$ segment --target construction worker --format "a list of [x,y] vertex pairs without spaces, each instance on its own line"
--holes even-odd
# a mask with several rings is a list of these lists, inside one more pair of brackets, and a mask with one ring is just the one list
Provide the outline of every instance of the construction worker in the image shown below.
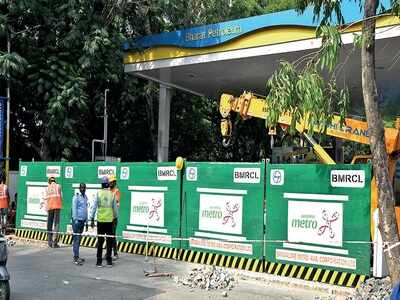
[[97,195],[90,218],[91,222],[91,227],[94,228],[94,217],[97,210],[97,232],[98,236],[97,251],[97,258],[96,267],[102,267],[102,249],[104,241],[104,236],[100,235],[106,235],[106,256],[107,266],[112,266],[112,260],[111,256],[112,252],[112,246],[113,220],[117,213],[116,202],[114,194],[109,190],[109,182],[107,177],[103,177],[101,181],[101,190],[97,194]]
[[72,203],[72,218],[73,240],[73,263],[77,265],[82,265],[85,260],[79,256],[79,252],[80,242],[83,231],[86,223],[86,229],[87,227],[88,214],[87,211],[88,199],[86,193],[85,195],[86,189],[86,183],[80,183],[79,188],[79,193],[73,196]]
[[58,241],[58,236],[60,220],[60,211],[62,207],[62,195],[61,186],[56,183],[55,177],[49,177],[48,181],[48,185],[45,191],[45,196],[44,201],[45,207],[48,213],[47,227],[48,237],[48,246],[54,248],[59,248]]
[[118,255],[117,248],[116,229],[118,224],[118,220],[120,203],[120,191],[116,185],[116,176],[114,175],[110,175],[109,177],[109,181],[110,191],[114,194],[116,202],[117,210],[117,214],[114,218],[113,223],[113,236],[114,234],[113,240],[113,244],[114,260],[116,260],[119,258]]
[[7,225],[7,221],[9,204],[9,195],[8,188],[6,184],[6,178],[3,174],[3,176],[1,176],[0,185],[0,212],[1,232],[2,234],[6,234]]

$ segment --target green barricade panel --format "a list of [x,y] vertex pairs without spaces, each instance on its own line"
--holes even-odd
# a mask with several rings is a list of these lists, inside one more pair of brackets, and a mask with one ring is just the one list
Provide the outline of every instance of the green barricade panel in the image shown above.
[[[18,182],[18,200],[17,207],[16,228],[24,228],[46,230],[47,228],[47,212],[44,205],[44,200],[45,190],[48,184],[48,177],[52,176],[55,177],[58,184],[63,185],[63,164],[59,162],[20,162]],[[61,211],[60,230],[65,230],[66,226],[64,210],[65,203],[63,203],[63,208]]]
[[124,221],[118,228],[124,240],[143,243],[147,242],[169,247],[180,248],[180,236],[181,196],[181,171],[178,171],[173,163],[128,163],[126,164],[121,164],[121,174],[127,174],[126,186],[127,194],[121,202],[120,214]]
[[183,206],[182,233],[186,240],[183,246],[188,249],[231,255],[255,258],[262,258],[264,233],[263,219],[264,183],[265,163],[201,163],[187,162],[183,182]]
[[333,165],[311,164],[303,165],[267,164],[266,179],[266,205],[267,209],[266,250],[266,257],[267,261],[314,267],[337,271],[369,275],[370,271],[370,193],[371,171],[370,165]]
[[[97,195],[97,193],[101,188],[101,178],[112,174],[116,175],[117,181],[117,186],[119,187],[121,183],[118,176],[119,172],[119,163],[97,162],[85,162],[81,163],[64,163],[64,174],[63,195],[64,206],[67,224],[67,232],[72,234],[72,227],[71,223],[72,213],[72,202],[73,196],[79,192],[79,183],[86,183],[86,194],[88,198],[88,217],[90,218]],[[83,235],[89,235],[96,234],[97,230],[96,226],[92,229],[89,225],[88,232],[84,231]],[[123,197],[123,192],[121,189],[121,197]],[[96,214],[95,219],[96,221]]]

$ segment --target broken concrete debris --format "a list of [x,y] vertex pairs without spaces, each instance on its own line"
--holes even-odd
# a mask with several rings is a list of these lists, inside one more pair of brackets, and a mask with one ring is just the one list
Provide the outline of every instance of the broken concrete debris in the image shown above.
[[236,283],[235,279],[231,273],[226,270],[222,268],[214,267],[205,267],[193,268],[188,275],[182,278],[176,277],[174,279],[176,283],[185,286],[192,288],[198,288],[207,290],[212,289],[232,289]]
[[390,298],[392,288],[390,278],[386,277],[381,279],[375,278],[371,278],[362,283],[360,287],[356,289],[353,295],[346,298],[346,300],[389,300]]

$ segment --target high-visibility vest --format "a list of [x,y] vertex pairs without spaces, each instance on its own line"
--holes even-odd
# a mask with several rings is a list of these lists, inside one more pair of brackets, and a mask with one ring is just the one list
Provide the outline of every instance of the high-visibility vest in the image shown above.
[[61,186],[54,182],[50,183],[52,184],[49,184],[46,190],[45,198],[47,206],[47,210],[61,209],[62,205],[61,190]]
[[0,184],[0,208],[8,208],[9,206],[9,201],[7,193],[7,185],[3,184]]
[[115,197],[117,208],[121,207],[120,206],[120,190],[116,187],[112,189],[109,190],[113,193]]
[[97,215],[97,221],[100,222],[112,222],[113,220],[114,215],[113,208],[113,203],[115,199],[115,197],[111,191],[106,189],[103,189],[98,192],[97,198],[98,196]]

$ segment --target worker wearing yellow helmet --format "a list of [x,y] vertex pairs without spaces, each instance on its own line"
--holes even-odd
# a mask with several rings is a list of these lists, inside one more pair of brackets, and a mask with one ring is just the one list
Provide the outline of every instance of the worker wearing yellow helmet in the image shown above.
[[117,212],[117,213],[114,218],[113,223],[113,244],[112,242],[114,255],[114,260],[118,259],[117,244],[116,236],[116,232],[118,221],[120,202],[120,191],[117,186],[116,177],[114,174],[112,174],[108,176],[109,184],[110,191],[114,194],[116,200]]

